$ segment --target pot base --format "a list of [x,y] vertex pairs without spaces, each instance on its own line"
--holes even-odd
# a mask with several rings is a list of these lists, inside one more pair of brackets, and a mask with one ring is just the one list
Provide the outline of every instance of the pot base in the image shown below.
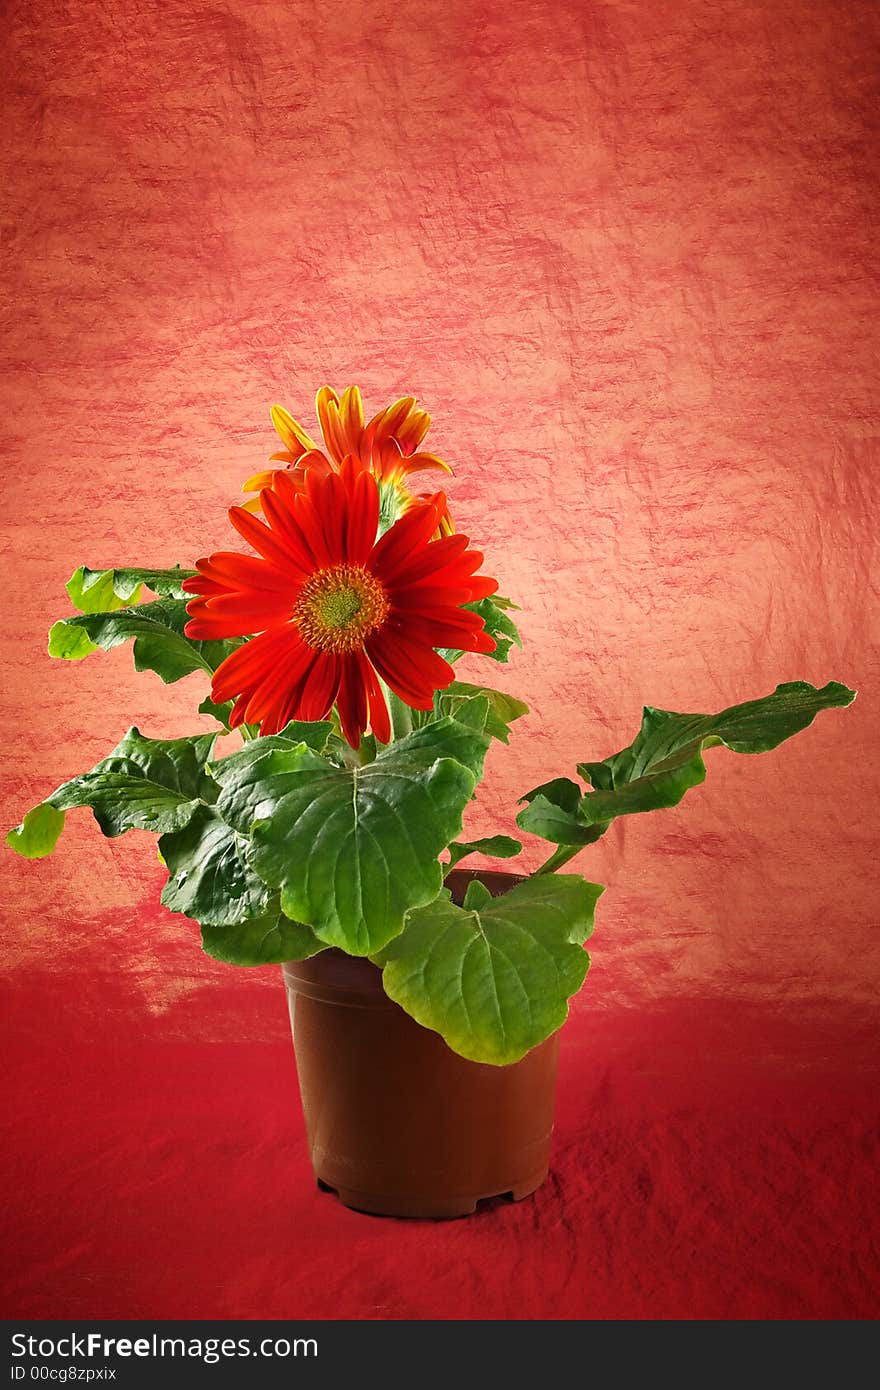
[[510,1188],[468,1196],[424,1198],[359,1192],[350,1189],[338,1188],[318,1176],[317,1184],[320,1191],[334,1194],[344,1206],[362,1213],[403,1218],[439,1220],[460,1218],[474,1213],[479,1203],[493,1198],[508,1197],[516,1203],[533,1194],[546,1180],[549,1171],[547,1166]]

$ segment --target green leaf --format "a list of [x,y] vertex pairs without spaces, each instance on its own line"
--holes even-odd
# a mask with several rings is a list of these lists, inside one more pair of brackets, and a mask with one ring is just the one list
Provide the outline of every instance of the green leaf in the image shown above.
[[[255,783],[264,775],[263,761],[280,752],[288,752],[305,746],[317,754],[322,751],[332,730],[330,721],[300,722],[293,721],[280,733],[257,738],[212,765],[212,776],[223,786],[238,778]],[[242,819],[239,815],[234,823],[241,828]],[[244,827],[243,833],[249,833],[250,825]],[[253,820],[259,819],[255,814]]]
[[62,620],[53,625],[49,635],[49,655],[66,659],[80,659],[98,647],[109,650],[128,640],[134,640],[134,663],[137,670],[153,670],[166,683],[172,683],[197,670],[212,673],[230,653],[241,645],[240,638],[221,641],[196,641],[185,636],[183,630],[188,618],[185,601],[163,597],[149,604],[126,608],[113,612],[89,613]]
[[153,569],[127,568],[104,570],[93,570],[83,566],[77,569],[66,586],[71,601],[80,613],[109,612],[138,602],[143,585],[160,596],[184,599],[188,597],[182,587],[183,580],[196,576],[196,571],[183,569],[178,566],[171,569]]
[[488,687],[456,681],[435,697],[435,710],[440,717],[447,716],[459,717],[460,710],[469,702],[478,697],[483,697],[488,701],[489,707],[485,730],[490,736],[506,744],[509,742],[509,725],[518,718],[528,713],[528,705],[514,697]]
[[517,825],[522,829],[557,844],[575,846],[582,846],[596,841],[608,827],[608,823],[592,826],[585,825],[578,817],[578,811],[584,795],[584,788],[567,778],[558,778],[535,789],[521,799],[529,803],[517,817]]
[[[490,717],[490,708],[488,698],[482,694],[465,697],[457,701],[455,710],[449,710],[448,714],[461,724],[469,728],[476,729],[480,732],[487,732],[487,727]],[[430,717],[417,727],[423,727],[433,721]]]
[[357,955],[371,955],[401,930],[406,909],[433,900],[440,890],[443,873],[437,857],[461,829],[462,814],[472,794],[489,741],[485,735],[445,718],[383,749],[373,762],[358,768],[336,767],[306,747],[274,747],[260,757],[254,744],[213,769],[223,788],[218,804],[219,813],[244,836],[252,832],[251,862],[263,879],[281,890],[281,906],[288,917],[310,924],[323,941]]
[[308,927],[286,917],[276,908],[264,916],[234,925],[221,926],[210,924],[202,924],[202,944],[206,953],[216,959],[237,966],[257,966],[305,959],[327,948]]
[[375,759],[380,745],[372,734],[363,734],[357,751],[346,740],[337,734],[334,728],[321,751],[322,755],[335,765],[350,768],[359,767]]
[[819,689],[803,681],[779,685],[772,695],[728,708],[717,715],[685,714],[645,707],[641,731],[632,745],[600,763],[579,763],[578,772],[597,789],[583,796],[577,810],[578,820],[591,827],[620,815],[677,805],[687,790],[703,781],[706,774],[701,752],[719,744],[734,751],[751,754],[768,751],[809,725],[822,709],[849,706],[856,693],[834,681]]
[[495,651],[489,655],[491,659],[503,663],[508,663],[510,649],[514,644],[522,649],[522,641],[518,628],[509,616],[509,609],[516,609],[516,605],[498,595],[494,595],[463,606],[483,617],[486,630],[494,639],[496,643]]
[[209,696],[202,700],[198,707],[198,713],[213,717],[228,733],[230,730],[229,718],[235,701],[230,700],[222,704],[216,704]]
[[467,856],[474,853],[480,853],[488,857],[500,859],[509,859],[519,854],[522,849],[522,843],[503,834],[468,842],[453,842],[449,847],[449,861],[445,868],[447,872]]
[[21,856],[30,859],[42,858],[52,853],[64,827],[65,815],[47,803],[42,803],[26,813],[20,825],[10,830],[6,836],[6,844]]
[[[461,606],[467,610],[478,614],[483,618],[485,629],[494,639],[496,644],[494,652],[485,654],[491,659],[505,664],[508,662],[510,649],[515,644],[522,649],[522,640],[516,625],[508,615],[510,610],[518,611],[518,606],[508,599],[496,594]],[[456,661],[464,654],[460,650],[446,650],[442,653],[449,661]]]
[[[378,751],[380,745],[372,733],[362,735],[358,750],[354,750],[343,735],[337,707],[334,705],[328,717],[331,725],[331,732],[320,750],[325,757],[338,764],[351,767],[360,766],[374,759]],[[411,711],[412,716],[417,717],[419,712]],[[389,691],[389,697],[394,698]]]
[[[43,831],[39,856],[51,853],[63,827],[64,815],[55,820],[46,813],[49,807],[57,814],[79,807],[90,807],[104,836],[115,837],[132,828],[165,833],[185,826],[204,802],[216,799],[217,789],[205,770],[217,735],[209,734],[173,740],[152,740],[144,737],[133,726],[109,756],[88,772],[63,783],[29,816],[41,815],[37,824]],[[37,843],[25,817],[17,845],[9,841],[21,853],[28,852],[19,845]]]
[[[330,719],[322,721],[290,721],[278,735],[272,736],[285,741],[288,745],[295,745],[303,743],[315,752],[323,752],[333,732],[333,723]],[[265,738],[261,742],[266,743]]]
[[499,1065],[515,1062],[561,1026],[567,1014],[567,1001],[582,985],[590,961],[581,944],[592,931],[594,907],[603,889],[571,874],[528,879],[502,896],[466,909],[443,898],[408,913],[404,931],[382,952],[383,982],[386,993],[420,1024],[441,1034],[452,1050],[471,1060]]
[[114,584],[115,571],[94,571],[80,566],[65,586],[72,604],[80,613],[88,613],[114,611],[139,601],[142,586],[136,582],[129,585],[121,582],[118,592]]
[[209,806],[201,806],[182,830],[161,836],[159,850],[169,870],[170,878],[161,895],[161,901],[167,908],[213,926],[233,926],[265,915],[272,895],[268,887],[256,874],[246,858],[247,842]]
[[[452,758],[471,771],[476,781],[482,776],[486,753],[490,745],[490,737],[483,730],[483,721],[478,719],[476,724],[466,723],[452,717],[446,717],[415,731],[383,750],[382,757],[386,758],[396,750],[405,750],[406,757],[417,757],[425,759]],[[474,712],[474,704],[469,707]]]
[[464,910],[477,911],[491,901],[493,896],[490,890],[478,879],[473,879],[467,884],[462,904]]
[[48,652],[50,656],[66,660],[80,660],[98,650],[98,645],[90,639],[88,632],[79,627],[71,626],[72,620],[57,621],[49,631]]

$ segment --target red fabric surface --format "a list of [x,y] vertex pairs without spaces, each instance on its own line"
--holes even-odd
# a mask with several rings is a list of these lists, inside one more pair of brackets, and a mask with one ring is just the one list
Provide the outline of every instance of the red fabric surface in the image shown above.
[[643,705],[706,710],[769,692],[780,679],[846,680],[861,696],[774,753],[753,760],[711,751],[708,780],[674,810],[619,822],[579,863],[609,890],[600,905],[591,974],[565,1031],[554,1176],[535,1199],[444,1226],[380,1221],[348,1212],[310,1184],[279,971],[235,972],[200,955],[196,929],[157,906],[162,874],[147,836],[104,842],[87,815],[73,816],[54,860],[28,865],[4,856],[2,979],[8,1028],[3,1312],[15,1316],[674,1317],[864,1317],[876,1314],[877,996],[876,520],[878,501],[875,322],[878,8],[845,0],[468,3],[295,3],[11,4],[4,9],[3,447],[6,821],[106,753],[130,722],[158,738],[200,729],[198,676],[170,688],[134,671],[125,648],[71,667],[44,656],[44,630],[67,610],[62,587],[76,565],[185,563],[231,540],[223,510],[273,446],[266,408],[275,399],[309,419],[315,387],[359,382],[373,410],[410,391],[435,415],[428,445],[456,465],[452,510],[522,611],[526,650],[492,676],[532,705],[507,750],[496,749],[470,825],[479,834],[510,830],[517,795],[631,740]]

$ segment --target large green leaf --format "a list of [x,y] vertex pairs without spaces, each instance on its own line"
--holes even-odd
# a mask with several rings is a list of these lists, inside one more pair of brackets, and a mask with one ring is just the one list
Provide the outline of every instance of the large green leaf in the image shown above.
[[485,730],[489,735],[505,744],[509,743],[509,725],[515,720],[528,713],[528,705],[514,697],[488,687],[456,681],[435,697],[435,711],[440,717],[447,716],[459,717],[462,707],[475,698],[486,698],[489,707]]
[[49,655],[66,659],[80,659],[99,647],[107,651],[128,640],[134,640],[134,663],[137,670],[153,670],[166,683],[172,683],[199,669],[211,674],[231,652],[241,645],[240,638],[221,641],[196,641],[185,636],[183,630],[188,619],[185,600],[163,598],[148,604],[126,607],[114,612],[86,613],[54,623],[49,635]]
[[357,955],[372,954],[401,930],[406,909],[432,900],[440,890],[443,872],[437,857],[460,831],[463,812],[472,794],[490,740],[483,734],[448,718],[411,734],[382,751],[373,762],[358,768],[337,767],[304,746],[271,748],[263,757],[258,743],[218,764],[214,771],[223,788],[217,810],[241,835],[252,834],[251,862],[261,877],[281,890],[281,907],[290,918],[310,924],[323,941]]
[[158,849],[169,871],[170,878],[161,895],[161,901],[169,909],[213,926],[231,926],[266,915],[272,894],[270,890],[254,871],[247,859],[247,841],[219,816],[214,807],[202,805],[182,830],[161,836]]
[[30,858],[52,853],[64,822],[50,816],[48,807],[57,815],[73,808],[90,807],[104,835],[113,838],[132,828],[165,833],[185,827],[203,803],[217,799],[217,788],[205,771],[217,735],[209,734],[173,740],[154,740],[146,738],[133,726],[109,756],[89,771],[61,785],[6,838],[11,847]]
[[834,681],[819,689],[803,681],[779,685],[773,695],[727,708],[717,715],[683,714],[645,707],[641,731],[632,745],[601,763],[579,763],[577,772],[598,789],[583,798],[578,816],[588,824],[606,821],[613,816],[676,805],[689,788],[705,780],[705,768],[701,754],[705,748],[722,745],[736,752],[754,754],[771,750],[796,733],[808,727],[822,709],[848,706],[855,697],[855,692]]
[[183,580],[196,576],[196,572],[178,567],[163,570],[131,568],[97,570],[81,567],[76,570],[66,587],[73,606],[81,613],[97,613],[114,611],[126,606],[138,603],[143,586],[161,596],[185,599],[187,595],[182,587]]
[[308,926],[287,919],[276,907],[264,916],[233,925],[222,926],[211,924],[202,924],[202,944],[206,953],[216,959],[237,966],[257,966],[305,959],[325,949],[325,943],[319,940]]
[[[678,713],[645,707],[641,731],[631,746],[604,761],[580,763],[576,771],[596,789],[575,799],[568,793],[559,822],[551,826],[545,787],[528,794],[530,805],[517,817],[517,824],[559,844],[581,843],[573,836],[578,825],[601,833],[613,817],[677,805],[688,789],[701,783],[707,774],[701,753],[707,748],[722,745],[736,752],[752,754],[768,751],[809,725],[822,709],[849,706],[856,693],[835,681],[819,689],[803,681],[779,685],[772,695],[728,708],[716,715]],[[557,788],[564,779],[549,785]]]
[[[119,569],[100,571],[81,566],[74,573],[65,588],[74,607],[82,614],[109,613],[140,602],[143,585],[162,596],[185,599],[182,581],[196,573],[176,568],[171,570]],[[80,659],[99,649],[82,627],[50,633],[50,654],[68,659]],[[56,650],[52,650],[53,635]]]
[[497,899],[473,892],[467,901],[474,906],[460,907],[443,898],[408,913],[404,930],[380,955],[385,992],[419,1023],[440,1033],[452,1050],[471,1060],[501,1065],[514,1062],[560,1027],[567,1014],[567,999],[581,987],[590,961],[581,944],[592,932],[594,907],[603,889],[571,874],[529,879]]

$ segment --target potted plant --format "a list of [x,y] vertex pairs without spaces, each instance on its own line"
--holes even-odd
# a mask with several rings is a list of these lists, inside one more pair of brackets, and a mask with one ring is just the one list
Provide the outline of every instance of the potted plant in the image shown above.
[[[12,849],[32,859],[53,852],[69,809],[88,806],[107,837],[135,828],[154,831],[168,876],[162,903],[200,924],[204,950],[219,960],[241,966],[282,965],[290,1003],[301,1090],[316,1176],[351,1206],[379,1213],[432,1216],[466,1214],[484,1196],[533,1192],[547,1173],[559,1028],[588,970],[587,941],[601,887],[561,869],[621,816],[674,805],[706,776],[702,753],[716,744],[745,754],[769,750],[809,724],[821,709],[849,704],[855,693],[834,681],[819,689],[800,680],[711,716],[647,708],[631,746],[526,791],[516,823],[551,847],[544,864],[530,875],[463,870],[457,866],[474,851],[497,860],[516,856],[522,844],[504,833],[468,843],[459,838],[492,738],[504,743],[526,704],[486,682],[457,681],[454,663],[466,651],[503,663],[518,638],[510,603],[482,571],[483,558],[453,526],[444,493],[417,497],[408,486],[418,470],[448,466],[421,448],[430,418],[407,397],[365,422],[359,390],[322,389],[317,398],[321,446],[282,408],[271,413],[284,447],[244,488],[255,496],[228,514],[243,546],[210,554],[189,570],[78,569],[66,588],[78,614],[54,624],[49,653],[70,660],[131,640],[136,667],[171,683],[197,672],[211,681],[199,708],[218,728],[161,741],[132,728],[98,766],[58,787],[7,836]],[[234,730],[241,744],[221,756],[217,739]]]

